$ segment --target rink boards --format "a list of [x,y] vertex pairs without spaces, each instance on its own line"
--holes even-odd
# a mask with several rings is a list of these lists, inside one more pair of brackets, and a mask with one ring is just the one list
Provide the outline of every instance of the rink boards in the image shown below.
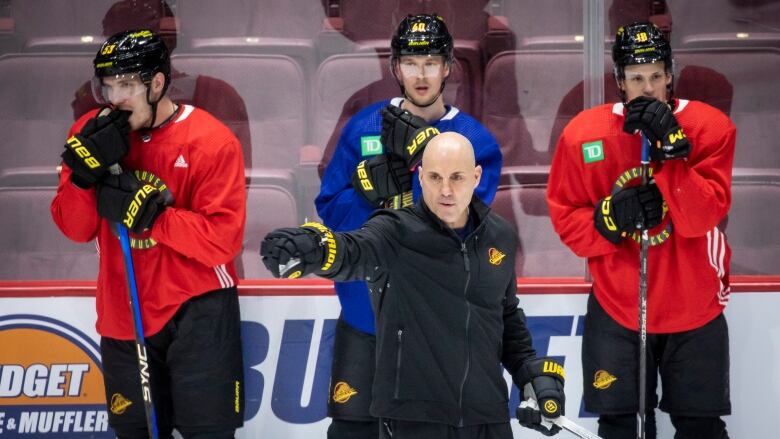
[[[17,293],[0,295],[0,438],[113,438],[108,428],[97,335],[94,329],[94,298],[73,296],[39,297]],[[339,312],[338,302],[328,287],[318,287],[287,288],[267,295],[254,289],[242,290],[241,303],[245,366],[245,426],[237,434],[237,438],[302,438],[323,437],[328,424],[326,404],[334,325]],[[780,373],[780,320],[776,315],[780,305],[780,293],[740,291],[732,294],[726,313],[730,328],[731,350],[731,385],[733,414],[725,419],[732,437],[769,437],[770,432],[780,431]],[[592,386],[593,377],[583,377],[580,367],[581,332],[587,294],[562,287],[560,295],[545,288],[544,294],[524,293],[519,296],[539,355],[553,355],[566,364],[566,413],[569,418],[595,431],[596,419],[582,408],[582,382]],[[659,438],[672,438],[667,416],[659,416]],[[516,437],[544,437],[513,424]],[[520,401],[513,385],[508,410]],[[109,406],[118,411],[128,402],[114,399]]]

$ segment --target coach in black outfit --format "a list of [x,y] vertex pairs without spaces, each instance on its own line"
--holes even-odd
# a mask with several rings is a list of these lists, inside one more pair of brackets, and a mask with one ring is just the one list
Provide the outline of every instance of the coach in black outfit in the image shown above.
[[[277,229],[266,236],[260,250],[266,267],[277,277],[295,278],[311,273],[338,281],[365,279],[377,304],[377,365],[370,413],[382,419],[381,428],[395,439],[418,438],[512,438],[507,409],[508,396],[500,365],[504,366],[521,389],[530,382],[547,417],[559,417],[564,411],[563,369],[549,358],[536,358],[522,308],[518,308],[514,257],[518,239],[511,226],[472,195],[482,176],[470,142],[459,134],[450,132],[437,135],[425,148],[419,174],[423,197],[412,207],[399,210],[379,210],[356,232],[334,233],[321,224],[308,223],[298,228]],[[518,412],[522,424],[550,435],[558,432],[557,426],[550,430],[540,425],[541,413],[529,408]]]

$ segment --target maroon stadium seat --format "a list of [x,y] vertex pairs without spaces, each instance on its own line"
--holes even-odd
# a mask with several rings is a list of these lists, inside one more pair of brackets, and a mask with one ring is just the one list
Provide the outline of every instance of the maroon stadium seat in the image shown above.
[[[780,49],[758,48],[731,48],[721,49],[680,50],[675,52],[677,69],[683,71],[688,66],[694,65],[710,68],[723,75],[733,88],[730,116],[737,128],[737,138],[735,158],[735,167],[780,168],[780,156],[778,149],[780,134],[780,90],[777,86],[778,77],[777,73],[780,69]],[[694,88],[697,84],[693,83],[684,87]],[[679,96],[685,97],[684,90],[680,90]],[[713,104],[719,106],[716,100]]]
[[780,236],[777,232],[780,228],[780,173],[776,170],[770,178],[762,175],[745,175],[744,169],[735,169],[735,174],[732,184],[732,204],[727,223],[724,230],[732,250],[731,273],[746,275],[764,275],[777,274],[778,262],[780,258]]
[[0,163],[0,185],[5,185],[4,180],[9,172],[18,173],[26,170],[36,175],[42,171],[52,173],[59,162],[67,131],[73,122],[70,104],[76,91],[85,80],[93,75],[91,64],[93,55],[59,55],[27,54],[23,55],[7,55],[0,58],[0,77],[6,81],[6,86],[0,88],[0,101],[7,104],[0,107],[0,130],[3,134],[3,159]]
[[553,151],[549,148],[551,131],[556,120],[558,108],[565,94],[582,80],[582,52],[571,50],[546,50],[542,51],[509,51],[498,54],[489,63],[486,69],[483,96],[483,123],[496,137],[502,149],[505,166],[550,164]]
[[239,276],[243,278],[266,278],[271,276],[262,263],[259,253],[260,245],[264,236],[272,230],[282,227],[294,227],[300,224],[293,189],[291,185],[292,177],[290,173],[265,170],[251,172],[248,177],[247,196],[247,220],[244,235],[242,252],[236,263]]
[[551,223],[545,198],[546,184],[500,185],[492,206],[493,210],[512,224],[518,232],[519,244],[516,262],[516,275],[525,277],[548,276],[569,276],[584,278],[586,271],[586,259],[579,258],[561,242]]
[[207,55],[174,55],[173,64],[175,68],[191,76],[204,75],[219,79],[231,85],[243,100],[247,110],[252,142],[252,163],[246,163],[247,167],[258,168],[267,167],[290,169],[298,164],[299,151],[306,139],[306,88],[303,74],[299,65],[289,57],[277,55]]
[[683,2],[668,2],[674,19],[673,47],[680,48],[725,47],[771,47],[780,48],[780,2],[769,0],[687,0]]
[[55,180],[54,185],[38,186],[0,187],[0,203],[3,207],[0,211],[0,245],[4,249],[0,254],[0,279],[7,280],[89,279],[96,279],[98,264],[98,255],[94,242],[81,244],[72,242],[62,234],[52,220],[49,208],[56,191],[56,179],[52,173],[49,178]]

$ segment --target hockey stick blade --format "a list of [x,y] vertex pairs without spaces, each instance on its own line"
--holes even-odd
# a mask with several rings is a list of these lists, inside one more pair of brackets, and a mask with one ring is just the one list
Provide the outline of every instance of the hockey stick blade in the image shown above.
[[601,437],[578,424],[575,423],[564,416],[559,417],[552,420],[553,423],[575,435],[583,439],[602,439]]

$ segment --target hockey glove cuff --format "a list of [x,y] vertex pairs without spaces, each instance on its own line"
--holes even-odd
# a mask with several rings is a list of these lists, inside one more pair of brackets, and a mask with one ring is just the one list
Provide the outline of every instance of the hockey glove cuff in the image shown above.
[[436,128],[431,126],[423,119],[394,105],[389,105],[381,110],[383,120],[380,140],[387,152],[401,157],[409,170],[413,171],[420,162],[426,145],[440,131]]
[[285,228],[277,229],[266,235],[261,245],[260,253],[264,264],[274,277],[294,279],[319,271],[327,271],[332,268],[336,253],[336,242],[332,232],[322,224],[310,222],[296,228]]
[[373,206],[380,206],[384,200],[412,189],[412,174],[406,166],[405,161],[394,155],[380,155],[360,162],[357,167],[352,179],[352,184],[356,191]]

